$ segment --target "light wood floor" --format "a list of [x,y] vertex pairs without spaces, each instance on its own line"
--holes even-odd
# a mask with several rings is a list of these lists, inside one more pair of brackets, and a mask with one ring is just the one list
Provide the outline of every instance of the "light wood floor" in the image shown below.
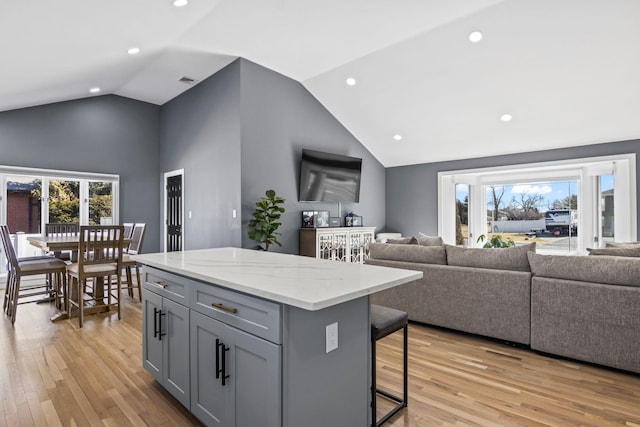
[[[410,352],[409,407],[390,421],[389,426],[507,426],[512,425],[583,426],[640,426],[640,377],[570,361],[555,359],[481,338],[410,324]],[[76,320],[51,323],[48,319],[55,312],[50,305],[21,305],[14,329],[3,314],[0,321],[0,426],[119,426],[138,425],[161,426],[187,426],[200,424],[188,412],[159,386],[141,366],[141,304],[124,297],[127,303],[120,322],[115,314],[87,315],[84,328],[78,330]],[[379,384],[400,387],[396,366],[400,363],[401,333],[379,341]]]
[[[421,325],[409,324],[409,408],[392,419],[389,426],[592,426],[640,426],[640,376],[572,361],[548,357],[523,348],[518,348],[483,338]],[[401,367],[402,333],[396,333],[379,341],[378,381],[393,384],[392,391],[400,396],[401,381],[397,367]],[[384,401],[379,397],[379,405]]]

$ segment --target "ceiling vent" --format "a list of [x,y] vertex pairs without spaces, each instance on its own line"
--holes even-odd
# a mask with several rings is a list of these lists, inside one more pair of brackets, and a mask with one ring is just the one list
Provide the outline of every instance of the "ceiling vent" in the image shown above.
[[179,79],[180,82],[190,85],[193,85],[195,82],[196,84],[196,79],[191,78],[186,76],[184,76]]

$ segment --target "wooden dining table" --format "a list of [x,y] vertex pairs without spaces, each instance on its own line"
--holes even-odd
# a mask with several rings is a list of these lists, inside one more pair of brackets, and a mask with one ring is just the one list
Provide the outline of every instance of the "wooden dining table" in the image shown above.
[[[58,252],[71,251],[71,261],[76,262],[78,257],[80,235],[33,235],[27,237],[28,242],[32,245],[46,252]],[[110,306],[104,303],[104,280],[101,278],[96,280],[93,292],[96,303],[93,307],[88,307],[84,309],[84,313],[88,314],[106,312],[110,310]],[[52,321],[69,318],[69,314],[65,310],[58,313],[51,318]],[[127,247],[131,242],[131,238],[123,238],[123,247]],[[72,292],[70,298],[75,299],[79,297]],[[97,302],[102,300],[102,304]]]

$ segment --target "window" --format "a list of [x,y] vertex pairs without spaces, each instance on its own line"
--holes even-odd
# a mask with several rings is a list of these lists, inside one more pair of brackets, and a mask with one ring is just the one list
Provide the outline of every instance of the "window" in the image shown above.
[[549,250],[557,252],[572,252],[577,250],[577,221],[578,215],[577,180],[554,180],[552,181],[520,183],[510,183],[495,185],[485,185],[487,206],[487,239],[499,234],[504,238],[510,238],[516,242],[529,241],[535,239],[537,250]]
[[80,180],[49,179],[48,182],[48,219],[47,223],[80,223]]
[[599,228],[602,239],[602,243],[606,243],[608,241],[614,241],[615,237],[614,216],[614,178],[612,174],[602,175],[599,177],[598,188],[598,197],[600,201],[598,216],[600,220]]
[[88,196],[89,222],[90,225],[109,225],[114,224],[113,219],[113,183],[105,181],[92,181],[88,183],[89,195]]
[[467,245],[471,247],[478,246],[477,240],[480,235],[500,234],[504,237],[512,237],[517,242],[535,241],[540,252],[570,253],[585,252],[587,247],[603,246],[608,240],[629,241],[637,239],[635,171],[635,154],[501,167],[445,172],[439,172],[439,233],[448,244],[460,243],[457,221],[457,214],[463,205],[467,210]]
[[[0,223],[6,223],[17,242],[18,256],[30,256],[33,249],[26,241],[25,234],[40,234],[44,228],[44,224],[54,222],[77,222],[82,225],[118,223],[118,193],[119,175],[98,174],[0,166]],[[4,264],[0,268],[4,271]]]
[[469,188],[467,184],[455,184],[456,205],[455,216],[456,226],[456,235],[455,244],[458,246],[466,246],[468,238],[468,216],[469,194]]
[[22,232],[30,234],[36,234],[40,233],[42,206],[41,207],[42,185],[42,179],[28,176],[6,176],[6,224],[8,225],[10,233]]

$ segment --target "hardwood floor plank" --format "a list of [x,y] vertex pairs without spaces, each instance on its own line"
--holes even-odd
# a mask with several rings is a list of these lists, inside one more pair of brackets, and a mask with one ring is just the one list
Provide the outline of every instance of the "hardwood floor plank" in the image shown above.
[[62,424],[56,410],[55,406],[51,400],[47,400],[40,403],[43,414],[46,421],[46,425],[52,427],[62,427]]
[[143,419],[139,417],[134,407],[129,404],[118,391],[112,389],[108,391],[108,394],[118,406],[129,421],[133,426],[145,426],[145,423]]

